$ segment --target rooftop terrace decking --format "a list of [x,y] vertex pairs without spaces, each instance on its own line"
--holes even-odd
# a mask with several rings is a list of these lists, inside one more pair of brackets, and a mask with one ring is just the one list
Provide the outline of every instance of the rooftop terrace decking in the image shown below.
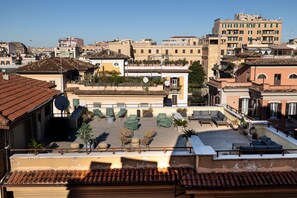
[[[194,129],[199,135],[204,143],[211,146],[215,149],[231,149],[232,143],[237,142],[246,142],[248,141],[247,137],[241,135],[236,131],[232,130],[230,127],[222,126],[216,127],[218,126],[208,124],[204,124],[201,126],[197,120],[190,121],[186,118],[188,125],[187,129]],[[140,126],[139,129],[134,131],[134,137],[142,139],[146,130],[152,129],[156,130],[157,134],[154,139],[150,145],[150,147],[186,147],[186,140],[181,135],[184,133],[179,132],[172,126],[168,128],[158,127],[156,123],[156,117],[146,118],[141,117],[139,122]],[[120,130],[124,127],[124,123],[127,118],[122,119],[118,118],[113,123],[109,123],[104,119],[99,120],[96,116],[90,123],[91,127],[92,126],[94,137],[97,141],[97,144],[104,141],[108,144],[110,144],[110,148],[121,148],[120,134]],[[70,148],[71,142],[77,142],[83,144],[82,139],[74,137],[76,132],[72,132],[74,133],[69,135],[73,137],[68,141],[54,141],[59,147],[57,148]]]

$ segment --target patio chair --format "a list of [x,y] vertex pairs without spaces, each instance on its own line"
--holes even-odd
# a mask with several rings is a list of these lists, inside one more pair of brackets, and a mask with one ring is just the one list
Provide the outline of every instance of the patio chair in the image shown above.
[[127,112],[126,108],[121,108],[120,110],[116,115],[116,117],[124,119],[122,118],[126,117],[127,113]]
[[126,120],[124,124],[125,128],[129,129],[133,131],[138,129],[138,120]]
[[120,134],[125,137],[130,138],[132,138],[134,135],[133,131],[129,129],[125,128],[123,128],[120,130]]
[[172,123],[172,119],[170,118],[165,118],[161,120],[160,120],[158,124],[159,127],[163,127],[167,128],[171,127]]
[[172,117],[177,120],[184,120],[183,116],[179,113],[177,112],[173,113],[172,112]]
[[94,115],[99,117],[100,119],[105,118],[105,115],[98,109],[93,109],[93,111]]
[[106,117],[115,117],[114,110],[113,108],[106,108]]
[[148,130],[144,132],[144,136],[148,138],[152,138],[156,136],[157,134],[158,133],[154,130],[150,129],[151,130]]
[[130,144],[132,140],[131,138],[126,138],[128,137],[121,136],[120,140],[121,138],[121,146],[122,148],[126,146],[124,145]]
[[143,145],[147,147],[149,150],[150,148],[149,147],[151,143],[153,140],[153,138],[149,138],[145,137],[144,138],[140,140],[141,145]]

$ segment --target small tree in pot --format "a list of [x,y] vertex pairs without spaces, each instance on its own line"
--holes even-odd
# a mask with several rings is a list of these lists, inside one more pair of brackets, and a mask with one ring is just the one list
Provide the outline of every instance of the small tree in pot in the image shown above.
[[177,127],[178,131],[178,132],[182,132],[182,129],[187,127],[188,125],[187,121],[185,120],[178,119],[174,119],[174,124],[173,122],[174,127]]
[[82,125],[77,132],[76,137],[78,137],[83,140],[83,142],[85,143],[85,147],[87,151],[87,145],[92,137],[93,137],[92,126],[91,128],[90,124],[82,123]]

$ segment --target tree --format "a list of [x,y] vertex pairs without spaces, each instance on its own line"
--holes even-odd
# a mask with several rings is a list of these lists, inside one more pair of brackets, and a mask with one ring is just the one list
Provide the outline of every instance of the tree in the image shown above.
[[198,86],[200,86],[200,88],[203,83],[205,79],[205,72],[202,65],[196,61],[194,61],[192,65],[189,68],[192,72],[189,73],[189,84],[195,85]]
[[87,149],[87,144],[93,136],[92,131],[92,126],[91,128],[90,124],[82,123],[82,125],[77,132],[76,137],[78,137],[82,139],[85,144],[85,145]]

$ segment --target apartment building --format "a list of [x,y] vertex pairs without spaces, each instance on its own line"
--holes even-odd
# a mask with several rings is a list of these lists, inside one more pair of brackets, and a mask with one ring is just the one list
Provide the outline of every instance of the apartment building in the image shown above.
[[213,34],[223,35],[227,37],[227,54],[234,54],[234,49],[242,47],[243,44],[247,44],[255,40],[256,40],[263,44],[281,44],[282,23],[282,19],[266,19],[259,15],[253,15],[240,13],[235,15],[233,20],[228,19],[224,20],[219,18],[214,21],[214,26],[212,30]]
[[80,54],[80,46],[81,48],[84,44],[84,43],[83,39],[70,37],[68,38],[60,38],[58,41],[58,48],[57,46],[54,50],[55,57],[62,57],[77,58]]
[[297,63],[296,59],[276,58],[257,58],[249,58],[239,65],[234,78],[222,78],[212,79],[208,82],[209,92],[209,102],[211,105],[218,104],[224,104],[228,105],[239,112],[258,120],[267,120],[279,126],[284,130],[291,130],[297,128],[296,124],[292,123],[289,116],[297,115],[296,107],[297,95],[297,84]]
[[60,38],[58,41],[58,47],[80,47],[84,46],[84,40],[80,38],[68,37],[64,38]]

